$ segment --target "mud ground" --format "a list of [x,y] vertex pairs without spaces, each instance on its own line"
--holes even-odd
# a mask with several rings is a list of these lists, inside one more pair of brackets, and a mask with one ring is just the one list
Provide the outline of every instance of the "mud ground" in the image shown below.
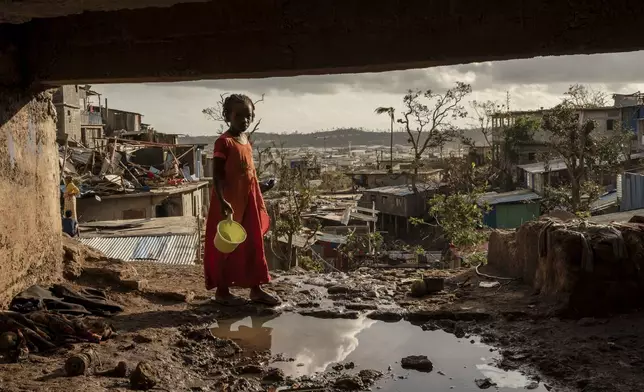
[[[250,305],[237,308],[221,307],[209,300],[211,294],[204,290],[201,267],[164,266],[142,263],[122,263],[107,260],[88,263],[74,277],[73,284],[107,289],[111,299],[125,306],[126,312],[109,319],[119,335],[99,345],[91,345],[100,358],[99,370],[110,369],[123,360],[131,370],[141,361],[151,363],[157,379],[156,391],[266,391],[270,385],[287,385],[297,383],[267,368],[271,353],[213,337],[207,328],[218,320],[295,311],[317,317],[353,317],[356,312],[368,313],[370,318],[391,321],[406,319],[425,329],[442,329],[455,334],[480,335],[483,341],[500,348],[503,356],[500,366],[505,369],[519,369],[544,382],[553,391],[641,391],[644,386],[644,315],[640,313],[624,314],[605,319],[561,320],[557,303],[532,294],[531,290],[517,282],[504,283],[498,288],[480,288],[480,279],[473,270],[445,271],[426,271],[426,275],[446,277],[445,290],[417,299],[409,297],[410,283],[420,275],[417,270],[389,269],[363,269],[346,275],[336,274],[320,275],[299,271],[273,274],[276,278],[269,288],[283,298],[285,305],[276,309]],[[102,377],[93,374],[72,378],[65,377],[61,369],[66,357],[87,347],[77,345],[48,354],[32,354],[25,363],[0,365],[0,391],[130,391],[128,378]],[[334,384],[335,375],[329,375],[328,384]]]

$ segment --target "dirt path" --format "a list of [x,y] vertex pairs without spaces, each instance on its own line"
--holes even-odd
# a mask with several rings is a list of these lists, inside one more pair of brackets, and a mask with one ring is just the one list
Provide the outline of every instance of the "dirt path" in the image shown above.
[[[362,270],[346,275],[320,275],[297,273],[280,275],[270,287],[286,301],[286,305],[278,309],[249,305],[238,308],[225,308],[213,304],[203,287],[201,267],[173,267],[139,263],[125,264],[103,261],[85,265],[83,274],[73,284],[107,289],[111,299],[125,306],[125,312],[109,320],[120,334],[116,337],[93,347],[99,354],[102,369],[110,369],[123,360],[132,368],[141,361],[149,362],[157,374],[157,390],[178,391],[267,391],[261,380],[285,383],[283,375],[271,373],[266,366],[271,354],[265,350],[239,346],[233,341],[212,337],[208,327],[218,320],[292,312],[322,317],[347,317],[348,312],[370,313],[369,317],[380,320],[409,320],[428,329],[440,328],[452,333],[479,335],[485,341],[502,349],[501,368],[519,369],[540,378],[554,391],[641,391],[644,384],[644,317],[639,314],[621,315],[608,319],[559,320],[556,304],[532,295],[528,289],[515,282],[494,288],[479,288],[479,276],[471,271],[436,271],[432,273],[448,278],[445,291],[416,300],[408,296],[411,282],[419,273],[411,270]],[[62,376],[61,369],[66,357],[83,349],[82,344],[45,355],[32,354],[25,363],[0,365],[1,372],[0,391],[129,391],[129,379],[92,376],[69,378]]]

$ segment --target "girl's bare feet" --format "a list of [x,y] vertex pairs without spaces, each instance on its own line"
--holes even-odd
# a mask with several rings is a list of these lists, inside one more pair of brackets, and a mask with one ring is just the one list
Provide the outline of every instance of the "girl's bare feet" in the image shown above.
[[269,293],[263,290],[259,285],[255,287],[251,288],[250,294],[250,298],[253,302],[270,306],[276,306],[281,304],[281,300],[275,295]]
[[249,303],[246,299],[234,295],[230,292],[228,288],[217,288],[214,299],[216,303],[225,306],[239,306]]

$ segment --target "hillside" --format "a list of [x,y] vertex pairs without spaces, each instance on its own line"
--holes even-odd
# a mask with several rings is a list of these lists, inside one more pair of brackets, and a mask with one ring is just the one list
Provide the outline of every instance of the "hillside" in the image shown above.
[[[390,133],[379,131],[368,131],[350,128],[327,131],[303,134],[299,133],[282,134],[258,132],[254,134],[253,139],[255,146],[259,147],[273,145],[280,145],[284,142],[284,147],[298,148],[303,147],[323,148],[346,147],[350,144],[353,146],[373,146],[377,145],[388,146],[390,143]],[[204,144],[213,145],[218,135],[210,136],[186,136],[180,138],[180,143],[191,144]],[[403,132],[394,132],[394,144],[407,145],[408,135]],[[482,143],[484,139],[480,132],[473,130],[466,130],[467,136],[472,138],[478,143]]]

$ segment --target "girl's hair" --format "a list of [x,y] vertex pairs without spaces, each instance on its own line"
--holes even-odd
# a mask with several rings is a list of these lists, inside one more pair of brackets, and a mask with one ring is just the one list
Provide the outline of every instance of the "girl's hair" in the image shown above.
[[222,115],[226,122],[230,122],[230,117],[232,113],[232,109],[235,104],[248,104],[252,110],[251,117],[251,121],[255,120],[254,119],[255,106],[251,98],[246,95],[242,94],[233,94],[226,97],[222,106]]

